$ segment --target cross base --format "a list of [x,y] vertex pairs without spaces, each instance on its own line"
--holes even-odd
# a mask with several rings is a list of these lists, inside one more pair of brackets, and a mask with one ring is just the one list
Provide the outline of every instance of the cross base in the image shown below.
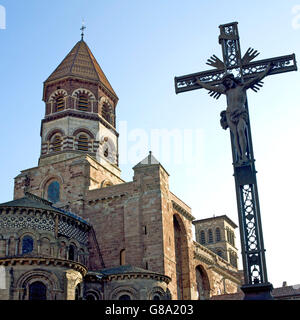
[[270,283],[264,283],[262,284],[243,285],[241,288],[245,296],[244,295],[244,300],[274,300],[273,295],[272,297],[271,293],[273,289],[273,285]]

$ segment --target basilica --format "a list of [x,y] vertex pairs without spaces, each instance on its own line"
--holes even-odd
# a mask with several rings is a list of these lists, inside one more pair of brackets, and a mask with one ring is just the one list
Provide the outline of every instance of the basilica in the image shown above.
[[218,295],[238,293],[243,277],[238,269],[235,236],[236,224],[225,215],[198,220],[193,217],[190,207],[172,192],[169,185],[169,174],[151,152],[133,167],[133,181],[123,181],[119,165],[118,141],[119,135],[116,128],[116,112],[118,97],[83,38],[75,45],[44,83],[43,98],[45,105],[45,115],[41,122],[41,151],[37,166],[22,171],[15,177],[14,200],[0,204],[0,300],[206,300]]

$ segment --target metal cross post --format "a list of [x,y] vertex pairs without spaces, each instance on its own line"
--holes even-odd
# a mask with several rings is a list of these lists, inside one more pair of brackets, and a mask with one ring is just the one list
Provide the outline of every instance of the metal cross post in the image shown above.
[[249,87],[256,92],[263,86],[261,80],[264,76],[297,70],[295,54],[251,62],[259,53],[250,47],[242,58],[241,53],[237,22],[233,22],[219,26],[220,30],[219,42],[222,47],[223,61],[214,55],[206,63],[216,69],[175,77],[175,94],[202,88],[208,89],[211,96],[217,99],[224,93],[227,98],[227,109],[221,113],[221,124],[224,129],[229,127],[230,131],[237,203],[239,220],[244,276],[244,284],[241,288],[245,294],[245,299],[271,299],[272,284],[268,282],[261,220],[253,150],[246,91]]

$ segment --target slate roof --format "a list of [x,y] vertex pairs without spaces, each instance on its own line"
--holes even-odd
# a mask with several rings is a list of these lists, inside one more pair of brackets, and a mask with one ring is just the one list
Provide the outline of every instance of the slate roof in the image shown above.
[[117,96],[101,68],[85,41],[81,40],[76,43],[76,44],[45,82],[45,83],[60,79],[65,77],[72,76],[78,78],[100,82],[117,98]]
[[60,213],[62,213],[79,221],[86,224],[90,224],[87,221],[75,214],[69,211],[64,210],[56,207],[51,204],[53,203],[45,199],[39,197],[33,194],[26,192],[25,197],[14,200],[0,204],[0,208],[3,207],[15,207],[34,208],[44,210],[52,211]]

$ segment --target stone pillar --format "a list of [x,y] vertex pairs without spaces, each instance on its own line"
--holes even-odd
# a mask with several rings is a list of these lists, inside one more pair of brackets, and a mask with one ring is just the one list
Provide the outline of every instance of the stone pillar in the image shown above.
[[65,289],[66,297],[65,295],[66,300],[75,300],[75,290],[77,285],[82,282],[82,275],[77,271],[73,270],[70,270],[66,271],[66,285]]

